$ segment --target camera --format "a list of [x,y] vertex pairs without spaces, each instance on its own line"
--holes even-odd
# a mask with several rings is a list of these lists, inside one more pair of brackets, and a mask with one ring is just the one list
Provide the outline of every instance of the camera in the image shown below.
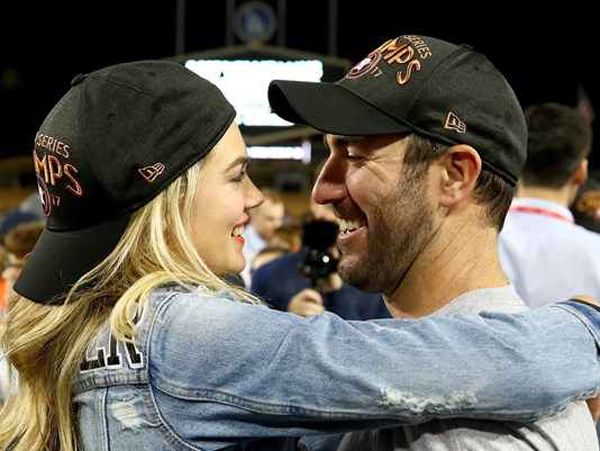
[[317,220],[313,220],[303,225],[302,239],[302,243],[307,255],[299,266],[299,270],[301,274],[310,279],[312,288],[317,289],[333,273],[337,270],[338,259],[332,255],[330,250],[335,244],[338,232],[338,224],[329,221]]

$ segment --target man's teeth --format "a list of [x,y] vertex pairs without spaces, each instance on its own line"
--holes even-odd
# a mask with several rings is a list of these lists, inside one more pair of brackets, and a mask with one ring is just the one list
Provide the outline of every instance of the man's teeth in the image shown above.
[[355,220],[351,221],[342,219],[340,217],[339,222],[340,233],[346,233],[351,232],[359,228],[364,225],[361,221]]

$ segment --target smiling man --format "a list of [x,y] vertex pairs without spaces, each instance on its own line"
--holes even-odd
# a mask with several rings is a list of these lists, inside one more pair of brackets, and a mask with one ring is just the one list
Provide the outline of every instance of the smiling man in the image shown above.
[[[344,279],[364,291],[382,292],[390,312],[396,317],[416,318],[431,315],[449,315],[487,311],[517,312],[526,308],[502,271],[496,251],[498,236],[526,158],[527,131],[524,116],[513,90],[495,67],[480,53],[436,39],[417,36],[402,36],[384,42],[337,83],[273,82],[268,93],[273,110],[288,121],[311,125],[325,133],[330,152],[312,195],[318,203],[333,205],[341,225],[338,243],[341,253],[339,272]],[[341,450],[553,450],[586,451],[598,449],[592,419],[584,403],[577,403],[560,413],[529,424],[469,420],[438,420],[419,425],[349,434],[342,441]],[[306,291],[297,296],[314,300],[319,293]],[[431,362],[432,372],[437,362]]]

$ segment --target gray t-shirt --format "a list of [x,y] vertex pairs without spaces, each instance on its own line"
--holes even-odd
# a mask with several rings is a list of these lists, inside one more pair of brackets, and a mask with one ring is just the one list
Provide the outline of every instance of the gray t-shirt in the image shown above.
[[[598,442],[593,421],[585,403],[578,402],[572,404],[564,411],[529,424],[509,422],[457,419],[435,420],[419,425],[364,431],[346,434],[337,451],[519,451],[599,451]],[[462,295],[433,314],[435,316],[441,315],[472,314],[484,311],[495,311],[509,313],[517,313],[527,308],[512,286],[474,290]]]

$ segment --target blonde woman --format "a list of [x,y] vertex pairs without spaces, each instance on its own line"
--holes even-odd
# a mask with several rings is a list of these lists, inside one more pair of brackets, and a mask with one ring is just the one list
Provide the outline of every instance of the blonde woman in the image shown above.
[[308,320],[267,309],[249,294],[228,285],[221,277],[243,269],[243,231],[249,219],[248,212],[262,202],[261,194],[248,178],[245,146],[234,120],[235,112],[215,87],[173,62],[139,62],[114,66],[74,78],[71,88],[49,114],[36,136],[33,156],[41,197],[49,221],[14,287],[17,294],[10,303],[3,348],[19,376],[19,386],[8,399],[0,415],[0,448],[16,450],[208,450],[278,446],[280,437],[342,431],[449,416],[528,419],[552,411],[599,388],[596,338],[599,315],[593,307],[573,302],[513,317],[505,315],[401,321],[346,322],[329,313]]

